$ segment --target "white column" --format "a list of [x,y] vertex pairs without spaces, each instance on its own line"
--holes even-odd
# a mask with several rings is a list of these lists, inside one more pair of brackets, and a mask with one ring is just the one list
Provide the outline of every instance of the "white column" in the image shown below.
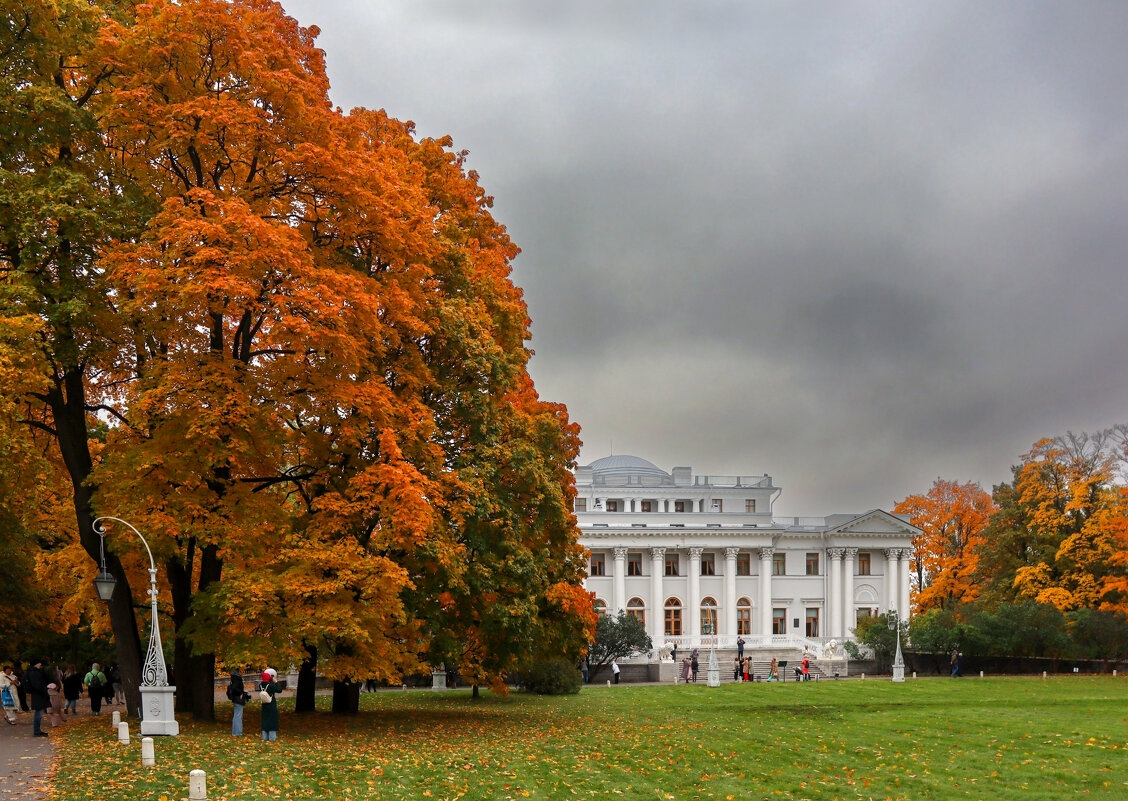
[[842,637],[843,610],[841,583],[843,548],[827,548],[827,554],[829,561],[829,568],[826,607],[826,623],[829,637],[837,639]]
[[664,599],[663,585],[665,548],[655,547],[650,550],[652,563],[651,568],[650,634],[653,644],[658,647],[665,642],[664,623]]
[[735,547],[725,548],[724,587],[724,612],[722,633],[735,638],[737,631],[736,596],[736,563],[739,549]]
[[886,558],[884,595],[885,601],[885,608],[882,612],[896,609],[899,602],[899,589],[898,585],[899,569],[899,549],[886,549],[884,553]]
[[772,570],[774,549],[769,547],[760,549],[759,575],[760,579],[760,634],[765,637],[770,637],[772,633]]
[[691,547],[689,551],[689,569],[688,584],[689,590],[687,624],[687,635],[694,638],[694,644],[699,645],[700,625],[700,589],[701,555],[704,549],[700,547]]
[[900,604],[898,609],[901,620],[908,620],[910,616],[911,603],[910,598],[910,585],[911,553],[911,549],[901,549],[901,564],[899,574],[900,598]]
[[625,588],[627,548],[622,546],[613,547],[614,564],[613,577],[614,577],[613,606],[612,613],[616,614],[621,610],[625,610],[626,605]]
[[844,578],[843,582],[842,603],[843,621],[842,636],[849,636],[852,629],[856,628],[856,612],[854,600],[854,581],[858,552],[858,548],[846,548],[844,556],[843,573]]

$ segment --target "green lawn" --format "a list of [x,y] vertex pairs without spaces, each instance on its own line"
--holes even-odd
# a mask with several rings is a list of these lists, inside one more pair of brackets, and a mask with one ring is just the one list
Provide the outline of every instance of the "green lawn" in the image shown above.
[[188,771],[197,768],[207,771],[209,801],[276,799],[550,799],[562,798],[683,799],[1031,799],[1122,799],[1128,796],[1128,678],[918,679],[897,686],[886,679],[722,686],[592,686],[577,696],[546,698],[520,694],[471,700],[465,691],[362,694],[362,714],[352,717],[288,714],[285,699],[278,742],[260,741],[256,705],[247,706],[245,739],[229,736],[230,705],[219,707],[220,724],[206,726],[183,720],[181,737],[157,739],[157,767],[141,768],[137,731],[129,745],[119,745],[106,718],[73,722],[53,732],[60,757],[51,801],[78,799],[179,801],[188,797]]

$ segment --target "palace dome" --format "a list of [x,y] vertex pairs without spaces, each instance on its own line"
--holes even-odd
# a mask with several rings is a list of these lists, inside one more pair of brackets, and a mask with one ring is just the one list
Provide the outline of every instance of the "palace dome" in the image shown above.
[[638,486],[655,486],[672,483],[670,474],[648,461],[639,457],[628,455],[613,455],[592,462],[589,466],[592,472],[593,483],[597,484],[621,486],[633,485]]

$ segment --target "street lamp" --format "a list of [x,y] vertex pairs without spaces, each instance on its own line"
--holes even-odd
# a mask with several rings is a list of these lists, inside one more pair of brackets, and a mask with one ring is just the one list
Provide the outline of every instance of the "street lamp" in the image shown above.
[[900,635],[900,621],[899,614],[894,610],[890,610],[892,615],[888,623],[889,628],[896,631],[896,650],[895,657],[892,668],[892,682],[905,682],[904,670],[905,670],[901,646]]
[[720,687],[720,669],[716,654],[716,638],[713,637],[715,624],[711,621],[703,622],[703,629],[702,633],[709,638],[710,646],[709,659],[707,665],[707,685],[710,687]]
[[108,602],[112,597],[116,582],[106,569],[104,550],[105,527],[103,521],[112,521],[120,523],[135,533],[145,547],[150,560],[150,581],[151,617],[150,640],[141,675],[141,735],[179,735],[179,725],[175,718],[174,708],[175,686],[169,686],[158,622],[156,568],[151,550],[141,533],[130,524],[118,518],[105,516],[93,520],[93,530],[100,536],[101,572],[94,582],[100,599]]

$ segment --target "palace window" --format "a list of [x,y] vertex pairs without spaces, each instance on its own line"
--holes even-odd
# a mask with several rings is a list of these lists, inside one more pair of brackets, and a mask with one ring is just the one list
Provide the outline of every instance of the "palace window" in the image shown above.
[[819,575],[819,553],[806,553],[806,575],[811,576],[815,576]]
[[685,501],[675,501],[675,507],[674,512],[681,513],[685,512]]
[[607,607],[606,602],[600,599],[596,599],[593,604],[593,608],[598,615],[603,615],[607,614]]
[[819,637],[819,608],[808,608],[806,611],[806,637],[815,638]]
[[750,600],[747,598],[740,598],[737,603],[737,635],[751,635],[751,617],[752,609]]
[[590,561],[590,565],[589,576],[605,576],[605,554],[592,554]]
[[860,552],[857,557],[857,575],[871,575],[871,555],[867,552]]
[[706,597],[701,603],[700,615],[701,625],[700,633],[714,635],[718,634],[717,620],[718,620],[716,600],[710,597]]
[[645,615],[645,604],[638,596],[630,599],[627,604],[627,613],[638,619],[644,627],[646,622]]
[[641,553],[628,553],[627,558],[627,576],[643,576],[643,562]]
[[676,554],[665,556],[665,563],[664,576],[680,576],[679,568],[680,556]]
[[772,557],[772,576],[781,576],[786,575],[786,554],[782,552],[775,552]]
[[747,576],[751,575],[751,561],[750,554],[746,553],[738,553],[736,561],[736,574],[739,576]]
[[652,512],[652,501],[648,500],[644,500],[640,502],[641,509],[639,510],[644,513],[648,513]]
[[619,512],[619,500],[608,500],[606,503],[606,512]]
[[711,504],[711,512],[723,512],[723,499],[712,499]]
[[786,609],[780,608],[774,608],[772,618],[772,633],[776,635],[781,635],[786,634]]
[[705,553],[701,555],[701,566],[700,575],[705,576],[711,576],[716,575],[715,553]]
[[680,636],[682,633],[682,612],[680,600],[676,598],[672,597],[666,600],[665,605],[665,628],[664,633],[668,636]]
[[587,498],[577,498],[575,501],[575,512],[587,512]]
[[746,513],[756,513],[756,499],[746,499]]

